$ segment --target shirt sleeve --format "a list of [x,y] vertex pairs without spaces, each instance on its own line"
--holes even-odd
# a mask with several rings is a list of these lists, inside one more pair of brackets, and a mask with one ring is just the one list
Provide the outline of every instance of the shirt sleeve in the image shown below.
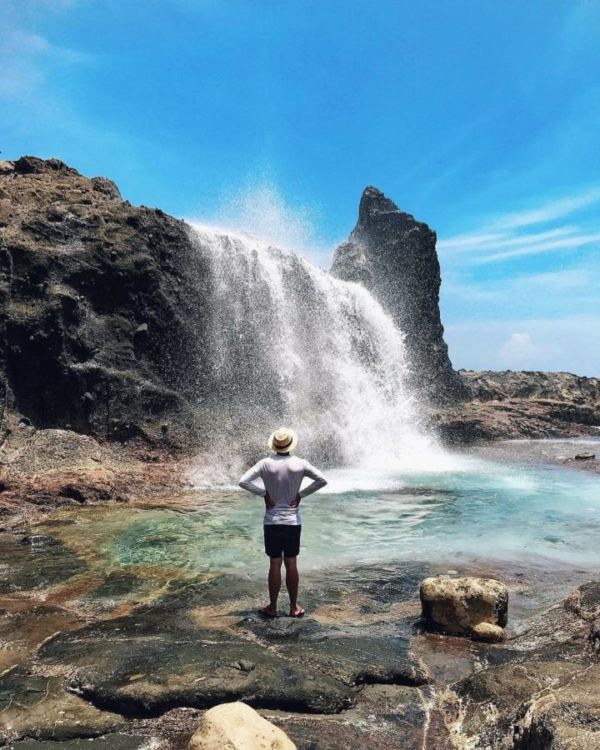
[[303,498],[315,492],[323,487],[327,484],[327,481],[321,472],[309,463],[305,460],[304,475],[313,479],[314,481],[299,492],[300,496]]
[[248,491],[256,495],[263,497],[266,495],[266,489],[259,486],[253,481],[261,476],[262,464],[263,464],[262,459],[246,472],[241,478],[239,482],[239,486]]

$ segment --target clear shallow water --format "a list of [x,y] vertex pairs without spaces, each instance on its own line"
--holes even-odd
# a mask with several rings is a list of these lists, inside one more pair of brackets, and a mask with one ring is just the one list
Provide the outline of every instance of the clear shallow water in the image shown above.
[[[577,566],[586,570],[600,569],[600,478],[596,475],[557,467],[495,462],[465,457],[456,462],[453,470],[406,472],[372,472],[330,471],[328,488],[302,501],[303,521],[302,569],[414,560],[462,564],[474,559],[559,568]],[[238,490],[227,489],[193,493],[178,509],[90,508],[69,513],[76,525],[55,528],[64,542],[106,570],[134,566],[140,572],[157,575],[159,570],[177,570],[191,574],[244,569],[257,572],[265,567],[262,545],[262,500]]]

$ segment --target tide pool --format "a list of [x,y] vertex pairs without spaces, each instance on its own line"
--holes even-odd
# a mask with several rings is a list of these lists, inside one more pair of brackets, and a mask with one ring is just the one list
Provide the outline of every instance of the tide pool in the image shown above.
[[[363,564],[409,561],[443,562],[451,567],[473,561],[533,565],[537,567],[578,567],[588,571],[599,568],[598,540],[600,536],[600,479],[595,475],[550,465],[492,461],[464,455],[454,469],[412,472],[335,470],[327,472],[329,486],[301,502],[303,521],[301,564],[304,570]],[[250,572],[262,571],[265,563],[262,542],[263,500],[232,488],[193,492],[174,507],[84,508],[63,512],[74,523],[51,530],[89,562],[106,570],[128,566],[157,575],[159,570],[193,574],[244,570]]]

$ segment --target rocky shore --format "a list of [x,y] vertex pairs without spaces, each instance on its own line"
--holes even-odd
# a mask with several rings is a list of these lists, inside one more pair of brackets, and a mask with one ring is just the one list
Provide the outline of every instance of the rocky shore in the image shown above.
[[502,372],[458,370],[458,373],[469,394],[468,400],[431,409],[432,420],[443,439],[452,444],[467,444],[479,441],[526,438],[565,438],[586,435],[600,435],[600,379],[583,377],[568,373],[506,371]]
[[[77,540],[78,511],[90,506],[175,507],[189,490],[192,460],[204,447],[213,414],[207,407],[212,374],[203,357],[205,324],[212,302],[208,272],[192,244],[185,224],[157,209],[130,206],[110,179],[84,177],[57,159],[23,158],[0,167],[0,747],[28,750],[107,748],[118,750],[174,750],[186,748],[205,710],[222,702],[243,700],[283,730],[301,750],[417,748],[424,750],[568,750],[600,748],[599,642],[600,585],[571,570],[573,592],[562,602],[551,606],[539,595],[547,580],[525,581],[522,574],[501,566],[485,572],[503,581],[513,602],[504,642],[491,643],[426,631],[418,590],[423,579],[453,570],[453,575],[482,574],[464,566],[422,564],[348,567],[306,577],[308,619],[264,621],[256,615],[264,585],[248,573],[195,575],[184,569],[137,566],[92,571],[85,547],[65,543],[64,528]],[[565,373],[453,371],[449,359],[438,309],[439,273],[434,232],[370,187],[361,200],[358,225],[336,254],[333,271],[338,277],[361,280],[406,330],[414,372],[426,372],[420,386],[429,425],[450,445],[482,445],[502,439],[600,435],[600,380]],[[594,450],[555,459],[574,467],[599,470]]]
[[[299,749],[336,750],[342,746],[379,750],[391,747],[443,749],[597,748],[600,708],[598,646],[599,642],[600,584],[580,585],[565,601],[528,618],[519,617],[504,641],[496,645],[427,631],[420,616],[419,583],[436,570],[424,565],[353,568],[308,576],[305,602],[312,615],[308,618],[265,621],[255,613],[262,597],[262,583],[245,574],[176,578],[150,591],[147,581],[129,574],[109,574],[100,580],[85,575],[86,563],[39,526],[36,542],[31,528],[27,542],[0,534],[5,565],[0,579],[3,647],[0,680],[0,744],[18,750],[54,747],[185,748],[205,709],[224,702],[243,700],[285,731]],[[529,586],[507,572],[503,576],[511,597],[527,601]],[[46,562],[44,575],[32,568],[32,555]]]

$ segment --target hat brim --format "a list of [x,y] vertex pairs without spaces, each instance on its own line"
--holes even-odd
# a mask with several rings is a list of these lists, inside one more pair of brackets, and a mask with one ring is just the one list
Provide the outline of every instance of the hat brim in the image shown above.
[[275,446],[273,442],[274,437],[276,433],[272,433],[269,439],[267,444],[270,451],[274,453],[286,453],[294,451],[298,443],[298,438],[297,434],[293,431],[291,431],[292,435],[292,440],[289,446],[282,449]]

